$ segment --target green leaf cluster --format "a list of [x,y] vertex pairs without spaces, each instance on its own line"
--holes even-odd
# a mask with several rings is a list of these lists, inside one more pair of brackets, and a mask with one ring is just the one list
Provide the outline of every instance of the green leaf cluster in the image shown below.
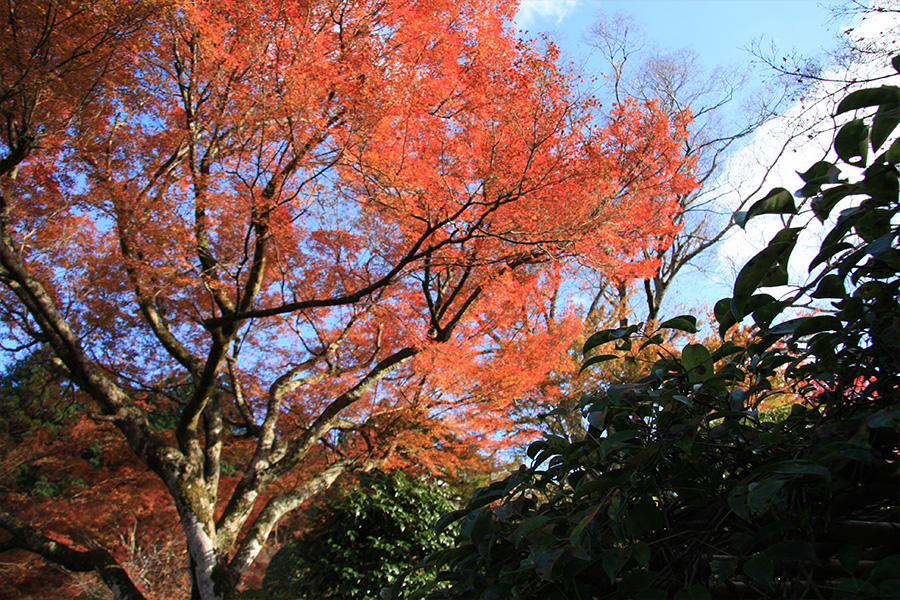
[[260,597],[268,598],[365,600],[387,597],[403,597],[409,588],[423,585],[428,575],[414,570],[418,562],[450,541],[451,535],[434,536],[432,528],[438,517],[455,507],[449,488],[433,482],[411,478],[398,471],[393,473],[360,473],[358,485],[343,487],[311,511],[308,527],[299,538],[283,546],[268,565]]
[[3,438],[19,441],[38,431],[43,431],[51,435],[61,434],[74,419],[78,406],[64,393],[71,387],[49,368],[50,356],[46,350],[38,349],[18,360],[11,363],[0,377],[0,432]]
[[[613,387],[582,403],[589,434],[575,442],[551,435],[529,446],[529,462],[504,480],[477,491],[466,508],[445,516],[438,528],[461,521],[456,544],[430,557],[437,576],[419,596],[430,598],[530,599],[797,598],[900,598],[900,567],[898,445],[900,438],[900,271],[898,177],[900,140],[885,148],[900,122],[900,88],[888,86],[853,93],[839,105],[839,112],[863,111],[836,133],[834,146],[842,168],[862,171],[851,183],[836,164],[821,161],[801,175],[800,207],[786,190],[775,190],[735,219],[743,226],[760,214],[802,215],[804,209],[824,224],[842,199],[851,200],[824,237],[806,283],[788,298],[776,299],[759,288],[788,284],[787,266],[804,226],[785,227],[739,272],[732,295],[714,308],[723,340],[732,326],[751,316],[757,329],[748,343],[689,344],[675,357],[663,352],[640,380]],[[588,367],[629,349],[640,330],[633,326],[597,332],[585,346],[597,354],[585,363]],[[782,381],[791,386],[799,401],[778,418],[764,418],[759,409]],[[811,297],[825,305],[816,312],[788,319],[785,315]],[[693,329],[693,316],[683,316],[664,322],[660,328]],[[650,332],[647,344],[662,339],[660,332]]]

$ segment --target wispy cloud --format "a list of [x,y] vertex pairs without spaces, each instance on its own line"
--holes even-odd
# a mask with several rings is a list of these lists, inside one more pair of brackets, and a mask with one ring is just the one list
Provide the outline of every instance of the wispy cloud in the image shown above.
[[[784,187],[793,192],[803,185],[798,173],[807,171],[817,160],[835,161],[832,145],[834,134],[833,114],[837,103],[848,93],[841,82],[853,79],[864,80],[894,73],[883,57],[879,62],[854,64],[848,72],[842,69],[827,70],[821,74],[826,81],[810,87],[800,102],[757,131],[751,143],[731,158],[723,178],[734,186],[734,192],[722,198],[723,209],[732,210],[744,199],[752,198],[750,204],[775,187]],[[749,224],[747,231],[735,229],[719,247],[718,251],[721,264],[732,269],[734,274],[782,228],[779,217],[763,216]],[[897,51],[897,39],[893,34],[900,26],[900,14],[893,12],[871,12],[863,22],[855,25],[852,30],[855,43],[861,47],[877,47],[886,55]],[[806,276],[809,263],[818,252],[822,236],[831,226],[813,227],[803,232],[789,267],[792,281],[802,281]],[[862,175],[842,163],[843,176],[853,180]],[[832,219],[852,201],[848,200],[832,210]],[[765,182],[754,199],[749,192],[761,181]],[[845,122],[853,115],[843,115],[838,124]]]
[[516,18],[516,25],[521,29],[526,29],[540,22],[550,22],[554,24],[560,24],[574,9],[580,0],[522,0]]

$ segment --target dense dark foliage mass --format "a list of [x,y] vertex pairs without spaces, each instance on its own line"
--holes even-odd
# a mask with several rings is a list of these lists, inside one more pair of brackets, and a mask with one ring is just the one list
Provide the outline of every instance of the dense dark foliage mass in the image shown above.
[[[644,379],[614,386],[581,401],[589,427],[585,439],[573,442],[551,435],[529,446],[530,463],[500,482],[476,491],[467,507],[443,517],[439,530],[461,519],[457,545],[431,557],[439,574],[431,588],[420,593],[429,598],[900,598],[900,526],[897,522],[900,341],[898,187],[900,87],[884,86],[852,92],[838,107],[838,114],[856,113],[857,118],[841,126],[835,138],[836,163],[818,162],[802,175],[803,187],[796,195],[778,188],[736,218],[741,226],[761,214],[780,214],[785,227],[738,273],[732,297],[719,301],[715,310],[721,334],[751,315],[757,331],[749,343],[689,344],[677,356],[659,346],[663,329],[693,331],[697,322],[691,315],[668,320],[653,332],[635,325],[600,331],[586,342],[586,367],[649,347],[662,348],[655,363],[646,365]],[[809,269],[809,278],[788,297],[777,299],[760,288],[788,285],[788,263],[802,231],[813,228],[816,219],[830,226]],[[764,402],[786,383],[799,398],[786,415],[766,415]],[[796,312],[812,298],[814,310]],[[900,56],[892,64],[900,71]]]
[[449,488],[398,473],[378,473],[362,474],[358,486],[345,486],[309,514],[310,526],[298,539],[285,545],[273,558],[267,570],[260,598],[339,598],[343,600],[362,600],[380,597],[381,590],[396,586],[399,591],[426,582],[426,574],[410,572],[418,562],[451,540],[449,533],[435,536],[432,527],[439,516],[455,507]]

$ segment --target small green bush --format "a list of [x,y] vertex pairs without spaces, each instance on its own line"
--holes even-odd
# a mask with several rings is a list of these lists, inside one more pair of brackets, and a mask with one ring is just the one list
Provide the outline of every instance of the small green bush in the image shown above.
[[309,527],[300,538],[285,545],[273,558],[267,570],[262,590],[264,596],[275,598],[361,600],[403,596],[408,589],[422,585],[427,579],[427,575],[413,570],[417,563],[453,539],[447,534],[434,536],[433,526],[440,516],[455,507],[448,489],[430,482],[411,478],[400,472],[388,473],[360,474],[358,485],[340,489],[312,511]]

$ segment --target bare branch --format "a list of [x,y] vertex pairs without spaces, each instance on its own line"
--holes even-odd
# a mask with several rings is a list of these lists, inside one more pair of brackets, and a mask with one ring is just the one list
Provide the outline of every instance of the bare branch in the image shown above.
[[50,539],[4,510],[0,510],[0,526],[13,537],[0,545],[0,552],[13,549],[22,549],[36,554],[73,572],[97,572],[117,600],[145,600],[145,596],[138,590],[126,572],[107,550],[99,549],[82,551],[76,550],[60,542]]

